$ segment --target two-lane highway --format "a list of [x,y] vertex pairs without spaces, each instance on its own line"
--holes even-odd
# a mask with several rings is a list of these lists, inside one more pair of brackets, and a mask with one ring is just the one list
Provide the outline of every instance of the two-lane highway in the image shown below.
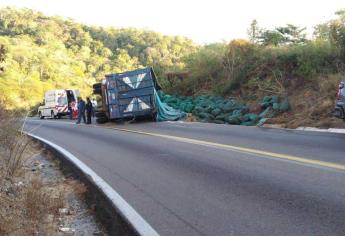
[[106,181],[161,235],[345,235],[345,136],[340,134],[325,134],[314,132],[308,132],[208,124],[171,122],[157,123],[142,123],[127,125],[113,125],[112,128],[78,125],[69,122],[28,120],[25,129],[35,134],[65,148],[86,164]]

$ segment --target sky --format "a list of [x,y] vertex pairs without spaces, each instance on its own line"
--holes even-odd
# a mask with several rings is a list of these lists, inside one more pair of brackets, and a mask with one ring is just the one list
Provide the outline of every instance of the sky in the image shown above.
[[133,27],[152,30],[169,35],[180,35],[188,37],[200,44],[231,40],[237,38],[247,38],[247,30],[252,20],[256,19],[261,27],[272,29],[277,26],[292,24],[307,28],[308,35],[312,35],[313,26],[333,18],[336,11],[345,8],[345,0],[319,0],[315,1],[309,0],[235,0],[151,0],[56,0],[0,0],[0,7],[9,6],[24,7],[40,11],[48,15],[57,15],[70,18],[82,23],[99,26],[110,26],[118,28],[127,27]]

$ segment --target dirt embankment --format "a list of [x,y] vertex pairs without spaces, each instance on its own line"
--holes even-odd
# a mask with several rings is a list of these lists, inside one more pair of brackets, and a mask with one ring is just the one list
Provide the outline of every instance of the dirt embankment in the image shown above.
[[343,79],[343,75],[337,74],[336,75],[314,78],[306,84],[296,84],[287,89],[290,106],[290,111],[270,120],[269,123],[282,125],[280,126],[288,128],[306,127],[329,128],[345,128],[345,123],[343,120],[336,118],[332,115],[335,105],[336,96],[339,82]]
[[239,90],[235,92],[235,95],[244,100],[247,104],[251,104],[255,105],[262,97],[269,95],[276,95],[282,98],[288,98],[289,104],[289,108],[288,112],[284,112],[273,118],[267,119],[266,124],[276,127],[290,128],[305,127],[330,128],[345,128],[345,123],[343,120],[336,118],[332,115],[335,105],[336,97],[338,90],[338,85],[344,78],[343,74],[331,74],[333,75],[321,76],[307,79],[295,78],[276,80],[278,79],[273,78],[263,81],[258,81],[254,79],[243,86]]

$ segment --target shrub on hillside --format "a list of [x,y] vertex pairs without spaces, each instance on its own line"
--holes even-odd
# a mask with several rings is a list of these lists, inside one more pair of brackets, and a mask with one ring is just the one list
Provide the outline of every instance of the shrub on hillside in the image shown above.
[[208,90],[214,88],[214,85],[219,83],[221,79],[224,75],[224,70],[223,62],[224,54],[226,50],[226,45],[221,43],[217,44],[213,44],[207,45],[203,47],[197,52],[191,54],[184,59],[184,63],[186,64],[186,70],[190,72],[189,77],[175,87],[174,90],[185,94],[191,93],[193,94],[198,93],[198,90]]
[[232,90],[239,88],[242,83],[246,81],[249,76],[254,70],[256,66],[255,62],[257,59],[257,49],[258,47],[254,44],[246,40],[234,40],[229,43],[223,59],[224,73],[226,77],[226,85],[227,86],[223,87],[222,94],[226,94]]
[[[269,79],[275,79],[279,75],[280,84],[288,85],[288,79],[295,78],[306,80],[321,74],[337,73],[342,66],[341,54],[333,45],[326,41],[319,40],[302,44],[294,44],[277,47],[263,46],[256,45],[244,40],[233,40],[229,45],[221,44],[207,46],[187,58],[185,62],[190,73],[190,77],[175,84],[175,92],[187,94],[195,94],[204,90],[211,91],[216,94],[227,95],[239,88],[253,78],[263,81]],[[266,87],[271,83],[265,83]]]

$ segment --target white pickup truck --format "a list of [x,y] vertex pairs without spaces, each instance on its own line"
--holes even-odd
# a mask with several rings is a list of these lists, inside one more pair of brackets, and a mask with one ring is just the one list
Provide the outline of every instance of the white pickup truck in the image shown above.
[[45,117],[56,118],[62,118],[60,117],[66,115],[70,114],[70,112],[68,108],[70,106],[73,112],[77,110],[77,99],[80,95],[79,90],[75,90],[67,89],[65,90],[51,90],[46,92],[44,98],[44,105],[40,106],[38,109],[38,114],[40,119],[44,119]]

